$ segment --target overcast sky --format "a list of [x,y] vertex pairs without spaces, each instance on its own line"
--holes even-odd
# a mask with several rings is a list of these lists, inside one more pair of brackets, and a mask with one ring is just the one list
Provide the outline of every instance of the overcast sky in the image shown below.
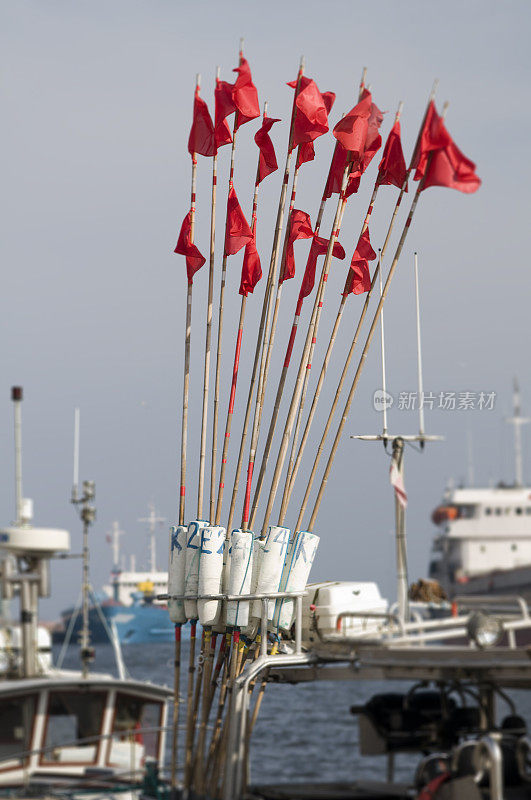
[[[496,392],[494,410],[427,410],[427,431],[445,435],[445,441],[406,455],[410,579],[425,575],[433,527],[429,517],[449,478],[467,478],[467,436],[471,436],[476,484],[514,478],[511,430],[503,421],[510,411],[512,376],[520,377],[524,409],[531,413],[529,366],[529,155],[530,7],[528,2],[338,2],[209,2],[4,0],[0,7],[3,124],[0,129],[2,160],[2,246],[0,432],[1,452],[0,503],[3,523],[14,517],[13,443],[10,386],[23,385],[24,494],[35,499],[35,524],[69,528],[74,551],[80,552],[80,524],[70,504],[74,407],[81,407],[81,477],[96,480],[98,520],[91,533],[92,579],[96,589],[107,579],[112,557],[104,538],[115,519],[124,527],[123,550],[145,562],[146,542],[142,518],[151,499],[168,523],[175,521],[178,505],[180,421],[186,284],[183,258],[172,253],[189,200],[190,158],[186,150],[196,72],[202,72],[203,94],[211,106],[216,64],[230,81],[241,35],[261,101],[269,100],[269,114],[284,120],[272,132],[279,159],[283,163],[292,93],[285,83],[295,78],[300,55],[306,56],[306,71],[322,89],[337,92],[331,124],[353,105],[362,66],[367,66],[375,102],[387,112],[382,131],[386,136],[399,99],[405,102],[402,120],[405,157],[409,158],[433,79],[440,78],[437,102],[450,101],[446,124],[460,147],[476,164],[484,185],[474,196],[434,187],[423,193],[385,309],[389,391],[397,398],[389,420],[394,432],[415,433],[418,415],[397,409],[398,394],[416,391],[413,250],[420,255],[425,390],[435,392]],[[381,386],[379,341],[375,338],[315,528],[322,538],[312,577],[379,581],[384,593],[394,596],[393,496],[388,481],[389,460],[381,446],[349,440],[349,434],[380,432],[381,418],[372,408],[373,391]],[[193,338],[187,519],[195,516],[207,272],[204,268],[194,282]],[[341,329],[303,471],[307,474],[363,300],[352,297]],[[229,497],[264,284],[250,296],[226,493]],[[330,134],[316,142],[317,158],[301,170],[296,206],[315,219],[334,141]],[[224,425],[239,304],[240,254],[229,259],[220,430]],[[234,182],[243,208],[249,215],[256,161],[255,121],[240,129]],[[279,171],[264,182],[259,206],[258,249],[267,269],[281,178]],[[54,566],[54,595],[42,608],[49,619],[77,598],[82,570],[79,560]],[[375,177],[376,158],[357,195],[349,201],[340,239],[351,258]],[[270,409],[299,286],[299,276],[284,291],[267,400]],[[319,366],[349,261],[333,263],[314,365]],[[208,252],[210,160],[199,158],[197,244]],[[384,186],[373,214],[371,238],[375,248],[382,243],[398,190]],[[218,297],[229,147],[219,157],[219,201],[215,301]],[[167,527],[158,530],[158,565],[166,564]],[[295,244],[298,275],[302,274],[309,244]],[[327,236],[336,200],[330,200],[322,230]],[[408,198],[388,253],[393,253],[409,202]],[[529,448],[525,447],[525,475],[529,481]],[[293,502],[287,522],[293,525],[297,508]]]

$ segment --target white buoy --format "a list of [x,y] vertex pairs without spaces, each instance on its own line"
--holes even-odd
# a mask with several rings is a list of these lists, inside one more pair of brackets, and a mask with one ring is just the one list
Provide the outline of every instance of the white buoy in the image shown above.
[[[202,529],[199,565],[199,595],[219,594],[222,588],[223,556],[226,533],[226,528],[219,526],[207,526]],[[221,600],[198,600],[198,616],[201,626],[211,626],[217,624],[222,604]]]
[[185,571],[186,559],[187,527],[183,526],[171,526],[170,549],[170,558],[168,576],[168,610],[171,621],[176,624],[184,624],[187,620],[185,612],[184,601],[172,599],[172,595],[185,595]]
[[[252,574],[253,532],[234,529],[231,534],[228,564],[228,581],[227,594],[232,595],[243,595],[251,593]],[[247,626],[249,621],[249,601],[227,601],[227,625],[241,628]]]
[[[261,544],[261,552],[259,556],[258,575],[255,593],[260,594],[279,591],[285,562],[287,556],[290,533],[290,529],[279,526],[270,526],[265,540]],[[253,616],[261,619],[261,601],[257,600],[253,605]],[[268,619],[272,619],[273,615],[274,603],[269,602],[269,608]]]
[[[187,534],[185,565],[185,594],[197,596],[199,585],[199,565],[202,529],[208,526],[208,521],[202,520],[194,520],[188,525]],[[185,600],[185,613],[188,620],[198,620],[198,608],[196,600]]]
[[[311,532],[299,531],[294,536],[282,576],[280,591],[303,591],[306,586],[319,542],[319,537]],[[273,623],[274,628],[289,629],[293,622],[295,606],[295,601],[291,599],[280,599],[276,602]]]

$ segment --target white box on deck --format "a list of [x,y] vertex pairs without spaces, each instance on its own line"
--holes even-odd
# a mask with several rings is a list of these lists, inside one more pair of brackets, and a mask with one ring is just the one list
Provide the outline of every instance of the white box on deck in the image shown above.
[[[328,581],[307,585],[307,594],[303,599],[303,639],[307,642],[318,642],[320,637],[340,634],[348,636],[355,636],[368,630],[374,630],[382,624],[385,620],[372,617],[363,616],[363,614],[385,614],[388,610],[388,601],[382,597],[376,582],[340,582]],[[345,612],[350,612],[361,616],[339,618]]]

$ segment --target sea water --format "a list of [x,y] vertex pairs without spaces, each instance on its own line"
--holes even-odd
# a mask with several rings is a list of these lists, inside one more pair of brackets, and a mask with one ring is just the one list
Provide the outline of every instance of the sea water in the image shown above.
[[[350,706],[364,703],[375,694],[387,692],[406,692],[413,684],[403,681],[318,681],[292,685],[268,685],[252,739],[250,769],[252,783],[353,781],[358,779],[385,780],[386,758],[361,756],[359,752],[357,718],[350,713]],[[173,643],[148,646],[131,644],[123,647],[124,661],[131,678],[169,686],[173,685]],[[395,780],[410,783],[420,758],[413,754],[400,754],[395,757]],[[116,674],[112,646],[104,644],[96,646],[96,657],[92,670]],[[524,717],[531,732],[531,692],[515,691],[508,693],[515,702],[517,713]],[[182,641],[181,698],[187,689],[189,641]],[[63,664],[63,668],[80,669],[79,648],[70,645]],[[511,712],[506,702],[498,700],[498,713],[500,718]],[[61,648],[54,647],[54,663]],[[167,759],[170,751],[170,735],[167,739]],[[183,753],[182,743],[178,752]]]

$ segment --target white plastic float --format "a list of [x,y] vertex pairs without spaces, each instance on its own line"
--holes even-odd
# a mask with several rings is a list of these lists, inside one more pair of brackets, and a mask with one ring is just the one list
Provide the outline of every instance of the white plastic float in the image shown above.
[[[228,561],[228,574],[227,593],[231,595],[247,594],[251,593],[253,557],[253,532],[236,529],[232,531],[230,542],[230,551]],[[227,606],[227,625],[241,628],[247,626],[249,621],[249,601],[228,601]]]
[[[208,526],[202,528],[199,564],[198,595],[219,594],[222,588],[223,562],[223,557],[226,534],[226,528],[219,526]],[[222,600],[199,600],[197,605],[199,622],[203,626],[212,626],[216,624],[219,618],[222,605]]]
[[168,577],[168,610],[171,621],[175,624],[184,624],[187,620],[185,612],[184,601],[180,600],[172,599],[172,595],[185,595],[185,576],[186,556],[187,534],[188,528],[185,526],[172,526],[170,536],[170,557]]
[[[202,520],[194,520],[188,525],[187,534],[185,566],[185,595],[197,595],[199,587],[199,565],[201,545],[202,530],[209,525],[208,521]],[[198,620],[198,605],[196,600],[185,600],[185,613],[188,620]]]
[[[289,554],[284,567],[279,591],[291,592],[302,591],[306,588],[307,582],[319,542],[319,536],[307,531],[299,531],[295,535],[291,543]],[[276,602],[273,620],[273,626],[277,629],[289,629],[293,623],[295,606],[295,601],[291,599],[281,599]]]
[[[290,529],[279,526],[270,526],[265,540],[260,543],[261,551],[258,556],[258,574],[255,588],[252,593],[274,593],[280,591],[280,586],[288,549]],[[261,601],[255,601],[253,605],[253,617],[260,619],[262,611]],[[269,603],[268,620],[273,618],[274,603]]]

